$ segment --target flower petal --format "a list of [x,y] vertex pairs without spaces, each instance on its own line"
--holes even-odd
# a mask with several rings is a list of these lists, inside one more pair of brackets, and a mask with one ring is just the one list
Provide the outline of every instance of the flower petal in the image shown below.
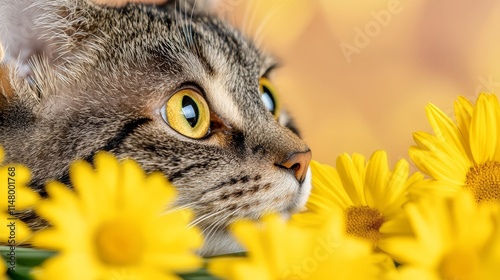
[[[314,161],[311,162],[312,176],[312,182],[313,188],[311,196],[316,196],[317,194],[325,199],[330,200],[334,203],[339,205],[344,208],[346,208],[354,203],[352,201],[345,191],[342,185],[342,182],[338,173],[335,169],[329,166],[320,164]],[[315,201],[314,199],[308,199],[308,208],[311,203]]]
[[461,133],[457,126],[439,109],[435,105],[431,104],[426,107],[427,116],[434,132],[437,138],[444,140],[450,148],[454,149],[458,153],[467,156],[466,150],[464,146],[464,141]]
[[365,178],[365,191],[366,201],[368,205],[375,205],[382,202],[386,192],[387,183],[389,179],[389,171],[387,159],[387,154],[383,151],[377,151],[372,155],[367,164]]
[[[364,190],[363,174],[359,174],[359,170],[353,161],[353,159],[346,154],[340,155],[337,160],[337,170],[342,181],[343,186],[346,192],[355,205],[366,205],[366,203],[363,192]],[[359,156],[356,156],[357,162],[359,162]]]
[[454,103],[455,118],[457,122],[457,126],[461,133],[464,143],[463,145],[468,156],[472,161],[472,155],[470,149],[469,133],[471,122],[473,109],[473,105],[469,100],[464,97],[460,96]]
[[491,103],[488,99],[489,99],[486,94],[480,94],[476,102],[472,116],[470,132],[470,144],[473,157],[476,163],[485,163],[483,162],[494,160],[497,153],[496,151],[499,139],[499,126],[497,114],[499,113],[494,111],[498,109],[498,102]]

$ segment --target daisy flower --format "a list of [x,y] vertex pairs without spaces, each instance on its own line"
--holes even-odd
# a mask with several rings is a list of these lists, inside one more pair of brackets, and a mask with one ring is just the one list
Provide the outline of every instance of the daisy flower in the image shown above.
[[452,194],[463,188],[470,190],[474,195],[477,202],[498,202],[500,198],[500,107],[497,97],[492,94],[480,94],[474,105],[464,97],[459,97],[454,106],[456,123],[451,120],[447,115],[432,104],[428,105],[426,109],[428,118],[435,135],[422,132],[415,133],[414,138],[417,146],[411,147],[409,153],[413,161],[421,170],[432,178],[422,186],[420,193],[433,193]]
[[175,198],[175,190],[161,174],[157,173],[147,176],[136,162],[129,160],[118,162],[111,154],[99,153],[95,158],[95,171],[87,162],[75,162],[70,169],[70,177],[76,192],[69,190],[66,186],[56,182],[49,183],[46,188],[50,198],[40,203],[36,210],[40,216],[47,220],[53,227],[41,232],[35,236],[33,242],[40,247],[58,250],[59,254],[43,263],[41,270],[34,272],[35,277],[39,279],[112,279],[118,275],[125,275],[138,279],[180,279],[173,272],[186,272],[200,267],[202,261],[193,251],[199,248],[202,242],[199,230],[187,227],[192,215],[192,211],[170,209],[166,211],[167,207],[173,203]]
[[369,241],[375,249],[384,251],[388,253],[392,245],[386,241],[388,237],[396,235],[404,235],[411,234],[411,229],[402,209],[403,205],[407,202],[407,190],[415,183],[423,179],[423,174],[416,173],[409,177],[409,166],[406,160],[398,161],[393,171],[389,170],[386,153],[382,151],[376,151],[366,164],[364,157],[358,154],[351,156],[344,154],[337,158],[337,169],[314,162],[311,164],[313,185],[312,193],[306,205],[307,211],[294,216],[293,221],[300,224],[313,226],[322,224],[332,209],[339,208],[344,213],[346,224],[346,231],[349,235],[359,237]]
[[4,222],[3,228],[0,232],[0,242],[8,244],[9,246],[27,242],[31,236],[31,232],[28,226],[15,217],[17,211],[29,209],[29,208],[34,206],[40,199],[39,195],[27,187],[27,185],[30,181],[30,172],[26,167],[15,164],[2,165],[4,157],[3,149],[0,146],[0,179],[2,191],[2,198],[0,201],[0,220]]
[[398,245],[392,252],[406,264],[400,272],[403,279],[498,279],[498,264],[500,260],[500,240],[498,234],[498,224],[496,231],[491,209],[477,204],[470,193],[463,190],[453,197],[430,197],[408,204],[405,208],[415,232],[415,238],[394,238]]
[[392,268],[384,255],[374,254],[369,243],[359,239],[346,236],[341,212],[337,212],[321,230],[314,230],[298,227],[293,224],[284,222],[280,217],[273,215],[264,217],[260,223],[245,221],[240,221],[233,224],[231,231],[236,238],[248,250],[247,257],[217,258],[210,261],[208,269],[211,273],[224,279],[246,280],[255,279],[269,280],[290,279],[380,279],[383,268]]

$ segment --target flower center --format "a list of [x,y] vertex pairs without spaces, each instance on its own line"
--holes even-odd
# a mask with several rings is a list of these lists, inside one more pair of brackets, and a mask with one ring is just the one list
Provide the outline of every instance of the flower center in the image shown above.
[[97,231],[96,238],[96,244],[97,252],[101,260],[106,263],[119,266],[130,265],[138,262],[142,255],[145,240],[140,229],[133,225],[123,219],[116,219],[103,223]]
[[352,206],[347,209],[347,234],[367,239],[373,243],[373,247],[376,247],[379,240],[381,239],[382,235],[379,230],[381,226],[384,222],[384,218],[382,214],[377,210],[373,208],[366,206]]
[[500,201],[500,162],[494,161],[491,161],[476,165],[470,168],[470,169],[466,176],[466,188],[472,191],[477,202],[493,202]]
[[459,249],[455,249],[447,253],[443,258],[439,267],[439,269],[442,279],[473,279],[479,265],[479,260],[477,254],[470,250]]

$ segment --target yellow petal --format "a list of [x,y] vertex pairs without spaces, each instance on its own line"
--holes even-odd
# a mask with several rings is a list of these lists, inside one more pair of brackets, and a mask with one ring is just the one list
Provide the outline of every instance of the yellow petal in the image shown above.
[[213,275],[219,276],[222,277],[226,277],[229,279],[237,279],[238,275],[233,272],[234,268],[240,263],[242,258],[232,257],[218,257],[216,258],[208,259],[208,271]]
[[454,103],[455,117],[457,121],[457,125],[461,133],[467,155],[472,161],[472,155],[470,150],[469,131],[472,117],[473,107],[472,103],[464,97],[460,96]]
[[121,203],[121,201],[128,201],[136,195],[137,187],[138,186],[144,185],[144,181],[146,177],[145,173],[139,165],[135,161],[129,160],[125,160],[121,162],[120,168],[122,174],[127,174],[127,180],[121,180],[120,184],[118,184],[117,195],[118,193],[117,199],[117,203]]
[[458,186],[464,186],[465,180],[466,172],[462,166],[458,166],[453,162],[453,158],[449,157],[442,153],[438,152],[432,153],[427,151],[423,151],[416,149],[410,148],[409,152],[410,156],[416,165],[423,171],[424,171],[433,178],[437,180],[441,180],[447,183]]
[[370,158],[367,164],[365,178],[365,194],[368,205],[374,205],[379,202],[383,201],[382,198],[384,197],[388,180],[389,172],[388,164],[387,159],[387,154],[383,151],[376,151]]
[[[500,141],[500,134],[499,136],[500,130],[500,106],[499,101],[496,95],[492,94],[487,96],[490,104],[492,105],[493,113],[493,114],[496,115],[495,121],[496,119],[495,125],[497,133],[497,139],[499,139]],[[497,141],[496,145],[495,154],[493,160],[498,161],[500,161],[500,145]]]
[[[101,211],[94,205],[114,203],[111,199],[114,196],[110,193],[109,186],[101,184],[92,167],[88,162],[82,161],[76,161],[70,167],[70,177],[75,191],[81,198],[78,203],[91,219],[94,217],[98,217],[102,215]],[[105,214],[111,214],[110,212]]]
[[407,213],[412,222],[412,226],[415,231],[415,234],[418,240],[419,240],[426,245],[422,248],[431,248],[435,251],[431,252],[428,252],[429,256],[429,260],[422,260],[422,261],[431,263],[434,261],[430,259],[436,256],[444,245],[444,241],[442,236],[446,234],[437,232],[435,232],[439,230],[439,222],[443,222],[443,219],[438,219],[440,218],[435,216],[443,214],[443,211],[438,211],[438,213],[432,213],[433,208],[432,208],[430,203],[418,205],[411,204],[407,205],[406,208]]
[[247,250],[251,248],[252,249],[251,254],[257,258],[265,258],[266,253],[262,250],[257,238],[260,234],[255,227],[255,225],[248,221],[238,221],[232,224],[231,230],[233,233]]
[[[454,164],[456,168],[460,168],[465,171],[471,166],[471,162],[465,154],[460,152],[453,148],[445,141],[441,138],[422,132],[418,132],[413,134],[413,138],[418,145],[420,149],[428,151],[437,155],[437,154],[444,155],[448,157],[454,159],[449,162],[444,160],[443,158],[443,162],[449,165]],[[425,159],[421,159],[421,160],[425,161]]]
[[344,208],[346,208],[353,204],[352,201],[347,194],[342,186],[342,182],[338,174],[337,170],[329,166],[320,164],[314,161],[311,162],[312,178],[312,183],[313,187],[311,195],[308,201],[307,208],[313,205],[316,200],[311,198],[316,197],[323,197],[327,200],[339,205]]
[[450,118],[435,106],[431,104],[426,107],[427,116],[436,136],[437,137],[444,140],[450,147],[455,150],[460,154],[467,156],[466,148],[465,150],[464,146],[464,141],[462,135],[460,131],[457,127],[450,119]]
[[276,272],[272,274],[279,274],[280,271],[285,271],[287,267],[287,263],[284,257],[286,250],[285,246],[286,242],[280,242],[280,238],[281,239],[287,234],[284,221],[276,215],[274,215],[263,217],[262,221],[266,227],[266,236],[263,241],[263,245],[266,249],[266,253],[274,259],[271,268]]
[[151,208],[153,212],[164,212],[161,210],[168,206],[173,206],[177,193],[176,189],[171,185],[161,173],[153,173],[146,178],[144,183],[145,187],[152,190],[144,193],[144,199],[143,204],[146,204]]
[[500,125],[497,121],[497,113],[494,109],[498,110],[498,103],[491,104],[488,100],[486,94],[480,94],[476,102],[472,116],[470,132],[470,144],[473,157],[476,163],[483,163],[487,161],[494,160],[499,139],[499,135],[498,130]]
[[[0,213],[0,221],[3,221],[3,227],[5,228],[0,231],[0,242],[3,244],[13,244],[9,242],[15,242],[16,245],[21,244],[27,244],[27,242],[32,237],[32,233],[29,227],[24,223],[18,219],[6,214]],[[12,222],[14,223],[12,228],[10,227]],[[14,232],[11,234],[12,229]]]
[[387,185],[384,197],[383,196],[382,201],[386,201],[387,204],[393,204],[393,201],[403,196],[406,191],[405,187],[405,183],[408,177],[409,169],[409,165],[407,161],[401,158],[396,164],[393,173],[390,177]]
[[58,255],[45,261],[44,266],[44,270],[34,270],[33,276],[37,279],[62,279],[60,275],[65,275],[66,279],[82,280],[95,279],[99,279],[100,271],[85,269],[90,266],[90,260],[86,258],[84,254],[77,254],[68,254]]
[[118,180],[121,180],[119,170],[119,164],[118,160],[114,158],[114,156],[108,153],[104,152],[98,152],[94,159],[95,171],[98,177],[100,184],[103,185],[104,189],[109,191],[113,190],[113,188],[119,184]]
[[[363,194],[364,189],[363,174],[359,174],[359,170],[351,158],[347,154],[343,154],[337,158],[337,170],[342,181],[342,183],[346,192],[355,205],[367,205]],[[357,157],[357,158],[359,162],[359,157]]]

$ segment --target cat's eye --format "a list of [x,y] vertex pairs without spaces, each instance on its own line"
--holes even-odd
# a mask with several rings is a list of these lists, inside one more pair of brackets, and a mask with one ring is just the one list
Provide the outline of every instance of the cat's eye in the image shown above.
[[279,116],[280,109],[277,95],[275,90],[272,84],[268,79],[264,77],[260,79],[259,86],[261,96],[261,100],[262,100],[265,106],[277,119]]
[[199,139],[204,137],[208,134],[210,126],[210,110],[204,98],[194,90],[190,89],[185,89],[176,93],[170,98],[162,109],[161,112],[163,119],[176,131],[185,136],[195,139]]

